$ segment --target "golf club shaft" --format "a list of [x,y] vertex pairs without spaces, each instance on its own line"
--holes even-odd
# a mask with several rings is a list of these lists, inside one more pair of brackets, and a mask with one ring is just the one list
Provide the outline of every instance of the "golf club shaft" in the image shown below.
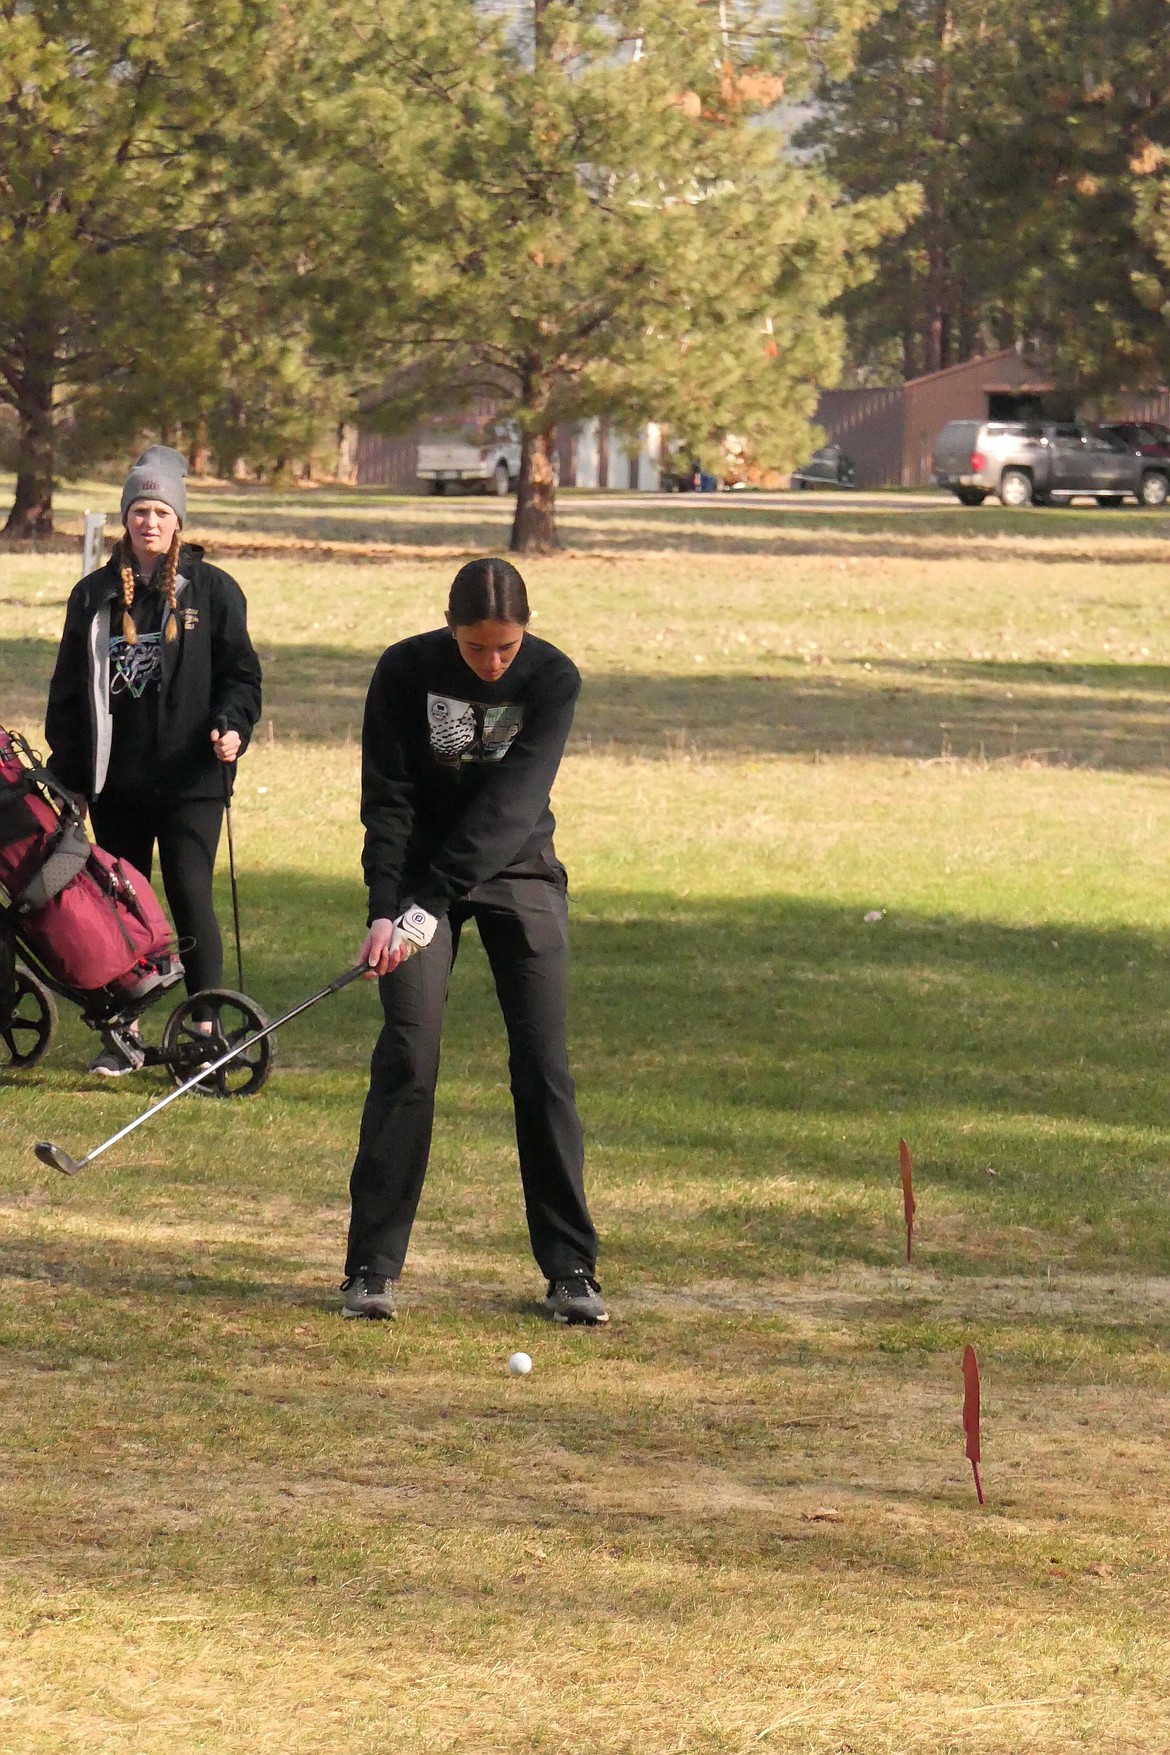
[[204,1066],[194,1075],[78,1161],[78,1168],[83,1167],[212,1074],[232,1061],[249,1048],[304,1012],[324,998],[339,991],[353,981],[369,973],[369,966],[363,963],[347,970],[322,989],[240,1043],[214,1061]]
[[243,966],[238,894],[234,845],[232,801],[232,787],[228,764],[223,766],[223,783],[229,858],[229,864],[238,983],[238,991],[242,994],[245,990]]

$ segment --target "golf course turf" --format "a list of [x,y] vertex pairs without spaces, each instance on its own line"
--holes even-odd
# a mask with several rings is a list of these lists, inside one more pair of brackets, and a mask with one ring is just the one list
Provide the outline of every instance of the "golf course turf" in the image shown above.
[[[35,1162],[38,1138],[80,1155],[165,1091],[159,1073],[104,1084],[85,1073],[94,1042],[68,1009],[45,1061],[0,1083],[0,1746],[6,1750],[309,1755],[346,1748],[495,1755],[668,1755],[1142,1752],[1170,1749],[1167,1399],[1170,1394],[1170,602],[1164,576],[1170,515],[901,505],[897,495],[858,507],[563,500],[564,555],[523,564],[541,633],[579,660],[586,686],[554,801],[573,904],[572,1041],[610,1329],[564,1331],[545,1320],[520,1206],[502,1028],[479,943],[467,937],[452,980],[432,1165],[393,1326],[338,1319],[348,1172],[376,1021],[376,993],[358,983],[282,1030],[271,1084],[251,1101],[180,1101],[71,1181]],[[400,500],[330,489],[284,495],[192,485],[189,530],[243,585],[265,674],[265,715],[240,774],[235,823],[248,988],[273,1017],[347,966],[362,938],[357,734],[368,674],[385,643],[437,623],[457,564],[505,543],[509,506],[484,499]],[[0,553],[0,720],[40,742],[44,694],[76,557]],[[983,1368],[983,1510],[964,1454],[962,1354],[973,1343]],[[918,1205],[913,1263],[906,1265],[898,1143],[912,1147]],[[65,530],[117,491],[91,482],[59,497]],[[231,921],[224,852],[219,917]]]

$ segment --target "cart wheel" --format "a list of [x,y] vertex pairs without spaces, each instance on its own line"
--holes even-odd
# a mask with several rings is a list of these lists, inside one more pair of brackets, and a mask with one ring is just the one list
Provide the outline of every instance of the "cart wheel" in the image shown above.
[[5,1000],[0,1000],[0,1064],[23,1069],[36,1065],[49,1047],[57,1024],[57,1012],[52,992],[27,970],[18,967],[15,973],[10,1007]]
[[[267,1025],[269,1020],[259,1006],[246,996],[230,990],[208,989],[186,999],[171,1013],[164,1028],[159,1053],[176,1084],[183,1084],[193,1077],[201,1065],[214,1060]],[[204,1095],[227,1098],[251,1095],[260,1090],[269,1076],[275,1052],[271,1036],[255,1043],[193,1088]],[[196,1008],[212,1015],[213,1030],[206,1034],[197,1027],[193,1014]]]

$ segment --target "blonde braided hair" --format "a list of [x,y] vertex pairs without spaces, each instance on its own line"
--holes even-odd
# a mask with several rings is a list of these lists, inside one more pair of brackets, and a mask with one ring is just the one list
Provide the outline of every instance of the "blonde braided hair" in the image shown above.
[[[137,644],[137,632],[132,613],[136,587],[133,566],[133,551],[128,532],[124,532],[119,549],[119,561],[123,606],[122,623],[123,635],[129,645]],[[178,621],[176,595],[176,584],[181,537],[181,529],[177,527],[166,557],[162,588],[166,595],[168,607],[165,624],[165,639],[169,643],[178,637]]]

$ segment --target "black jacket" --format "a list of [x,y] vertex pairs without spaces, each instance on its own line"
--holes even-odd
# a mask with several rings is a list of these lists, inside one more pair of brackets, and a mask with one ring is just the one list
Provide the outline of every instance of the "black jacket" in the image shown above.
[[362,819],[366,829],[363,864],[370,895],[369,918],[392,918],[412,902],[439,916],[480,884],[505,872],[565,881],[551,845],[554,826],[549,795],[562,756],[580,686],[578,669],[555,646],[528,634],[499,683],[483,683],[464,662],[448,629],[439,629],[390,646],[377,665],[367,697],[362,742]]
[[[245,598],[231,576],[204,561],[200,546],[182,546],[175,589],[180,632],[176,641],[162,643],[162,674],[158,692],[157,791],[164,796],[214,799],[223,796],[223,765],[216,760],[209,733],[218,723],[238,732],[245,749],[261,709],[261,668],[247,631]],[[122,595],[116,552],[108,562],[75,585],[68,602],[64,629],[49,692],[45,733],[51,752],[49,766],[64,785],[88,798],[117,789],[118,775],[109,771],[112,731],[109,692],[110,605]]]

